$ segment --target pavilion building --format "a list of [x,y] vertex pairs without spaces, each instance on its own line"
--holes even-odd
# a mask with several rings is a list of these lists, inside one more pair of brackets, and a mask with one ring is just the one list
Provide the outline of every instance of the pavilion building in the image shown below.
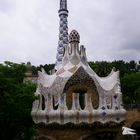
[[[124,109],[122,105],[122,95],[120,83],[119,72],[113,68],[110,74],[106,77],[101,77],[96,74],[90,67],[87,61],[86,50],[83,45],[79,45],[80,41],[80,35],[76,30],[72,30],[68,37],[68,33],[67,16],[68,18],[67,1],[65,0],[60,0],[60,7],[59,14],[60,20],[59,37],[59,41],[57,51],[57,59],[55,67],[56,72],[49,76],[44,70],[38,72],[38,80],[37,89],[35,94],[40,98],[34,101],[31,113],[33,120],[36,124],[44,123],[46,126],[51,124],[56,123],[60,126],[70,123],[74,125],[79,125],[84,123],[91,126],[91,125],[95,126],[97,123],[104,127],[107,123],[120,129],[120,127],[125,120],[126,111]],[[115,134],[119,132],[118,129]],[[66,139],[72,139],[71,137]]]

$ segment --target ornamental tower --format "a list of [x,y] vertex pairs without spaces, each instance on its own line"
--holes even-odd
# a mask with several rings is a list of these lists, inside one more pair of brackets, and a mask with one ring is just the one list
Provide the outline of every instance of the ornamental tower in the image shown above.
[[57,58],[55,68],[57,71],[58,69],[62,63],[62,59],[64,54],[64,49],[68,44],[68,24],[67,19],[68,15],[67,4],[67,0],[60,0],[60,8],[58,12],[59,14],[60,19],[59,30],[59,40],[57,49],[57,53],[56,60]]

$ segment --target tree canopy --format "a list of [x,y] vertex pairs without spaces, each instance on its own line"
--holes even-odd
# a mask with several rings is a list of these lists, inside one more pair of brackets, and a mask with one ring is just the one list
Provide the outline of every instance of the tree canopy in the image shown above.
[[30,113],[32,107],[32,103],[35,97],[34,98],[35,85],[31,84],[24,84],[23,82],[24,74],[26,70],[26,68],[24,64],[19,64],[8,62],[3,63],[5,64],[0,64],[0,139],[3,140],[12,140],[19,139],[21,140],[30,139],[32,135],[33,130],[32,125],[33,127],[33,124]]

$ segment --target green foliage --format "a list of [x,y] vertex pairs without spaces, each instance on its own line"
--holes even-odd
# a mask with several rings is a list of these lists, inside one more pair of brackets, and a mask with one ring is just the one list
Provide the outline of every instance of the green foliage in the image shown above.
[[42,65],[35,67],[37,66],[32,66],[32,73],[33,75],[37,75],[39,70],[40,71],[41,71],[41,67],[42,69],[43,67],[47,74],[50,74],[50,71],[55,68],[53,67],[56,65],[52,64],[45,64],[44,66]]
[[106,76],[110,73],[112,68],[115,67],[117,71],[118,69],[120,72],[121,77],[123,77],[127,72],[128,74],[140,71],[140,63],[137,64],[136,62],[132,60],[133,61],[128,62],[122,61],[124,60],[120,60],[118,61],[108,62],[104,61],[98,62],[100,61],[93,62],[89,62],[90,67],[100,76]]
[[140,72],[136,72],[138,73],[125,74],[121,81],[122,81],[122,89],[124,100],[126,103],[136,104],[140,104]]
[[103,61],[99,62],[97,61],[95,62],[89,62],[90,67],[95,71],[98,75],[104,77],[102,76],[107,76],[111,71],[112,67],[113,68],[111,64],[109,62]]
[[22,140],[30,139],[33,133],[33,124],[30,113],[32,107],[32,103],[35,98],[33,93],[34,93],[36,86],[32,84],[23,84],[23,79],[26,68],[24,64],[17,64],[9,62],[5,62],[5,64],[0,64],[0,139],[3,140],[13,140],[18,139]]
[[54,68],[54,64],[49,64],[47,65],[46,63],[43,67],[48,74],[50,73],[50,71]]

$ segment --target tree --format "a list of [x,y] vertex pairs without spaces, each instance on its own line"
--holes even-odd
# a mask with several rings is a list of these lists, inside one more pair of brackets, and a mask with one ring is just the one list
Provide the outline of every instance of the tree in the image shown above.
[[106,76],[110,73],[112,68],[113,68],[111,65],[111,63],[104,61],[98,62],[100,61],[95,61],[97,62],[89,62],[90,67],[100,76],[102,77]]
[[24,64],[18,64],[9,62],[5,62],[5,64],[0,64],[0,139],[3,140],[12,140],[19,139],[21,140],[30,139],[33,133],[33,124],[30,113],[32,107],[32,103],[35,98],[33,93],[34,93],[36,87],[32,84],[23,84],[24,73],[25,73],[26,68]]
[[122,85],[122,89],[124,100],[125,103],[138,104],[140,104],[140,72],[136,72],[138,73],[125,74],[121,81]]

